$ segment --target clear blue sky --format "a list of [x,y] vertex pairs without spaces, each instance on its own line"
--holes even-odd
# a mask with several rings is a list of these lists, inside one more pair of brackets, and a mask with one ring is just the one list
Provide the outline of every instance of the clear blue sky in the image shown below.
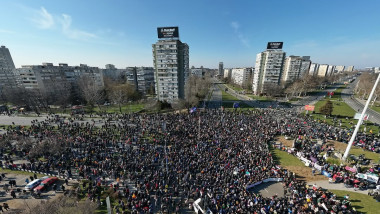
[[80,63],[102,67],[109,63],[121,68],[128,66],[152,66],[152,56],[151,45],[157,41],[157,26],[179,26],[180,39],[190,45],[190,66],[202,66],[216,68],[221,60],[226,67],[254,66],[256,54],[265,50],[267,41],[284,41],[283,49],[289,55],[310,55],[313,62],[337,65],[353,65],[357,67],[380,66],[380,1],[374,0],[361,1],[357,0],[214,0],[68,0],[61,1],[44,0],[1,0],[0,44],[9,47],[16,66],[51,62],[55,64],[61,62],[76,66]]

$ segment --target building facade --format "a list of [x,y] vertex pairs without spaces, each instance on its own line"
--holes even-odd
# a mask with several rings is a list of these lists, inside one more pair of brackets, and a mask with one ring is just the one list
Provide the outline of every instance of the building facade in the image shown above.
[[235,68],[231,70],[231,80],[233,83],[238,85],[244,88],[249,88],[252,81],[252,73],[253,69],[251,68]]
[[155,73],[154,74],[155,90],[158,100],[162,101],[166,101],[171,104],[179,99],[184,99],[184,86],[189,75],[189,47],[186,43],[182,43],[179,39],[163,39],[152,45],[153,53],[153,61]]
[[154,92],[154,68],[152,67],[128,67],[127,66],[126,71],[127,82],[133,85],[134,85],[136,90],[143,94],[152,93]]
[[232,70],[233,69],[224,69],[224,76],[222,77],[227,78],[229,79],[227,80],[231,80]]
[[288,84],[294,81],[299,78],[301,69],[302,62],[302,58],[298,56],[290,56],[285,58],[284,69],[282,73],[282,81],[284,84]]
[[252,80],[252,90],[254,94],[266,93],[265,92],[266,89],[274,85],[279,85],[281,79],[283,68],[286,53],[280,49],[275,50],[267,50],[256,55],[255,69]]
[[319,67],[319,64],[317,63],[311,63],[309,71],[309,75],[313,76],[317,75]]
[[300,78],[307,74],[308,74],[311,64],[310,56],[303,56],[302,58],[300,72],[299,76]]
[[328,71],[329,65],[325,64],[320,64],[317,71],[317,76],[321,77],[325,77],[326,76]]
[[15,88],[16,86],[16,82],[14,74],[15,66],[10,53],[9,49],[4,46],[1,46],[0,49],[0,95],[1,95],[3,90],[7,88]]
[[224,74],[224,69],[223,62],[219,62],[218,76],[219,75],[221,78]]

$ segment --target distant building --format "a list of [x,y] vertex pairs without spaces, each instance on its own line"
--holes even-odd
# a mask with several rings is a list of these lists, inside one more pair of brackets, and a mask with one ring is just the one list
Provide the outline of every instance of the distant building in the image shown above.
[[285,84],[291,83],[292,82],[299,78],[301,69],[302,62],[302,58],[298,56],[288,56],[290,57],[286,57],[282,74],[282,82]]
[[173,27],[168,28],[158,28],[159,39],[156,43],[152,45],[153,55],[153,61],[155,72],[154,76],[155,84],[155,92],[157,95],[158,100],[172,103],[180,99],[184,99],[184,86],[189,75],[189,46],[185,43],[181,42],[178,37],[178,32],[171,35],[168,34],[175,32],[179,28]]
[[325,77],[326,76],[328,71],[329,65],[325,64],[320,64],[318,68],[317,75],[317,76],[321,77]]
[[319,64],[317,63],[311,63],[309,71],[309,75],[313,76],[317,75],[319,67]]
[[224,70],[223,66],[223,62],[219,62],[219,67],[218,74],[220,77],[223,76]]
[[329,65],[327,71],[326,76],[330,76],[334,74],[335,66],[333,65]]
[[347,72],[353,72],[354,70],[354,66],[347,66],[344,71]]
[[375,67],[374,70],[375,73],[380,73],[380,67]]
[[232,73],[232,69],[224,69],[224,73],[223,77],[226,78],[228,78],[230,81]]
[[2,94],[2,90],[6,88],[14,88],[16,87],[16,83],[14,73],[15,66],[8,48],[4,47],[6,46],[1,46],[0,49],[0,94]]
[[250,86],[252,79],[252,68],[233,68],[231,72],[231,81],[236,84],[244,88],[248,88]]
[[136,90],[143,94],[146,94],[150,92],[154,92],[154,68],[152,67],[128,67],[127,66],[126,71],[127,82],[133,85],[134,85]]
[[345,66],[341,65],[337,66],[335,66],[335,73],[341,73],[345,70]]
[[256,55],[255,69],[252,80],[252,89],[254,94],[259,94],[265,92],[266,88],[270,87],[274,85],[279,85],[281,79],[283,68],[286,53],[279,49],[269,49],[265,51],[260,53]]
[[311,64],[310,56],[303,56],[302,58],[300,72],[299,76],[300,78],[309,72],[309,71]]

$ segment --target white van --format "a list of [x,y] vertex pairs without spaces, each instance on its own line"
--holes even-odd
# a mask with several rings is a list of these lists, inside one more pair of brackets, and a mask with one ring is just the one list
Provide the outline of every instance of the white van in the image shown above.
[[43,181],[40,179],[36,179],[32,181],[25,186],[25,190],[28,191],[32,190],[33,189],[41,183]]

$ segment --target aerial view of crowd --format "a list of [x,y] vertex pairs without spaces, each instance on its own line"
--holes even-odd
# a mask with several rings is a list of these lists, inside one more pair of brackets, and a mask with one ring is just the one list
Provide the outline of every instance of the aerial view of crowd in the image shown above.
[[[276,136],[285,135],[303,139],[295,149],[308,157],[317,158],[315,162],[327,169],[333,167],[331,172],[335,174],[343,169],[327,164],[317,153],[323,149],[327,151],[328,146],[316,150],[310,139],[321,139],[323,143],[330,139],[348,143],[351,131],[322,124],[287,110],[225,111],[214,109],[182,114],[138,114],[102,115],[86,122],[79,122],[56,115],[51,115],[43,122],[34,121],[30,127],[9,126],[6,133],[0,136],[2,141],[8,143],[9,148],[1,147],[1,153],[10,148],[13,153],[28,161],[16,166],[10,158],[1,162],[2,167],[55,173],[70,178],[75,177],[88,180],[89,197],[95,200],[99,197],[98,185],[110,185],[107,181],[112,181],[112,187],[120,191],[122,210],[128,210],[134,213],[152,213],[165,209],[172,213],[181,211],[185,206],[176,199],[182,199],[187,202],[202,199],[201,208],[216,213],[357,213],[350,203],[349,199],[339,200],[333,193],[297,180],[293,173],[280,167],[273,159],[270,148]],[[285,197],[277,197],[265,198],[246,187],[269,178],[278,178],[283,182]],[[373,152],[380,153],[380,142],[375,134],[359,133],[355,145]]]

